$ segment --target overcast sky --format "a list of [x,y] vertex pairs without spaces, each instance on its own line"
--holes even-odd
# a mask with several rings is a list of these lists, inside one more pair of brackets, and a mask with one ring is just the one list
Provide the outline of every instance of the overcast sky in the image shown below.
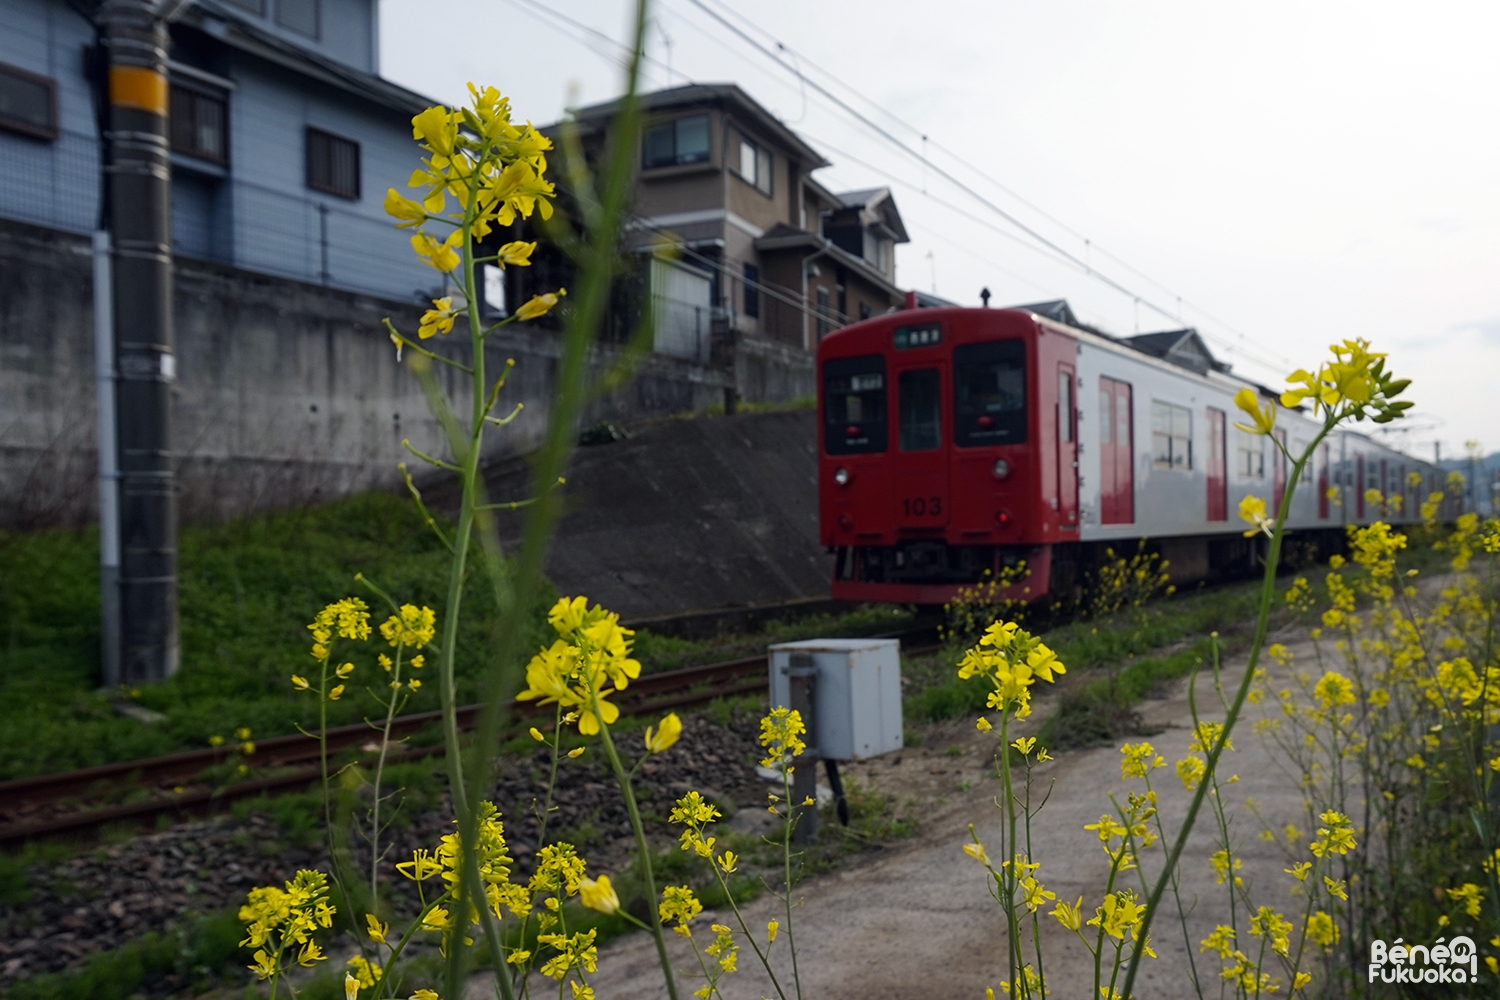
[[[1428,457],[1438,439],[1447,458],[1471,438],[1500,449],[1496,388],[1500,370],[1500,3],[1206,3],[1181,0],[924,1],[656,0],[649,40],[648,89],[686,82],[736,82],[821,151],[832,164],[817,176],[833,190],[890,185],[913,240],[898,249],[898,282],[972,305],[987,286],[996,305],[1066,297],[1081,317],[1119,335],[1196,325],[1237,372],[1276,384],[1293,368],[1320,362],[1332,338],[1367,336],[1413,384],[1409,447]],[[446,103],[462,100],[466,81],[492,83],[511,96],[517,116],[550,123],[574,96],[584,104],[617,95],[630,4],[614,0],[382,0],[383,75]],[[798,79],[798,68],[890,134],[887,139]],[[999,213],[1008,213],[1083,265],[1059,259]],[[763,54],[705,11],[705,6],[780,57]],[[939,174],[952,174],[990,206]],[[443,50],[412,48],[413,38]]]

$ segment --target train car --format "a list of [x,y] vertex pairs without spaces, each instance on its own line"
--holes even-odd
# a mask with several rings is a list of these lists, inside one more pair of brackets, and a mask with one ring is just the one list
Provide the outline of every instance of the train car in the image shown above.
[[[1237,506],[1245,495],[1260,495],[1274,511],[1287,487],[1288,464],[1265,437],[1237,430],[1233,395],[1248,384],[1230,375],[1191,329],[1120,341],[1027,309],[932,308],[889,313],[833,332],[818,347],[820,538],[835,556],[833,597],[933,605],[950,601],[959,589],[1024,560],[1027,574],[1008,596],[1030,600],[1075,592],[1108,548],[1132,547],[1143,537],[1166,559],[1175,582],[1209,578],[1253,569],[1260,543],[1244,537]],[[1324,441],[1295,490],[1288,523],[1299,543],[1331,552],[1343,543],[1344,525],[1416,521],[1421,500],[1446,483],[1441,470],[1352,430],[1338,430]],[[1296,453],[1314,439],[1318,428],[1307,411],[1281,407],[1275,391],[1255,387],[1277,406],[1276,435]],[[1384,499],[1366,500],[1372,488]]]

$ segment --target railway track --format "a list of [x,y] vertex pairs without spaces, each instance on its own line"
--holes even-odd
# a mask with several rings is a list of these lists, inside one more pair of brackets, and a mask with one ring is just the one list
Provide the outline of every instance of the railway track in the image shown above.
[[[238,801],[273,793],[303,790],[320,778],[318,741],[300,733],[255,741],[255,776],[238,782],[216,783],[205,778],[206,773],[235,761],[238,747],[230,745],[117,763],[0,783],[0,848],[15,848],[34,840],[90,837],[106,826],[147,826],[164,821],[176,822],[221,810]],[[641,676],[615,699],[624,715],[650,715],[705,705],[715,700],[767,692],[767,656],[762,655]],[[352,754],[377,753],[379,729],[367,722],[329,729],[327,736],[329,758],[345,760]],[[392,723],[391,740],[407,741],[441,725],[441,711],[399,716]],[[443,753],[441,740],[408,742],[391,759],[408,760]],[[930,628],[887,636],[903,639],[903,651],[912,656],[934,651],[936,645],[908,645],[909,640],[930,640]],[[456,710],[460,730],[476,726],[481,705],[468,705]],[[551,712],[531,702],[514,702],[512,715],[520,720]]]

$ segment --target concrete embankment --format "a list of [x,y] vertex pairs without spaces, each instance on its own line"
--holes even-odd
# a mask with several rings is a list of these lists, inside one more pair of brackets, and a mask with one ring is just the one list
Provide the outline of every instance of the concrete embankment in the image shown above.
[[[627,439],[578,449],[566,478],[564,515],[545,569],[561,594],[585,594],[629,619],[699,610],[738,608],[795,601],[812,602],[827,595],[832,561],[817,541],[816,416],[812,409],[667,420],[640,427]],[[530,468],[519,460],[492,467],[486,477],[492,501],[525,497],[529,488]],[[518,513],[501,518],[501,533],[508,549],[518,544],[523,520]]]

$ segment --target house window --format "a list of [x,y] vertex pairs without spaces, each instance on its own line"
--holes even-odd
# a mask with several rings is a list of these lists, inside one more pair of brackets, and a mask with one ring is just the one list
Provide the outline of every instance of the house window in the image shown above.
[[1152,401],[1153,463],[1156,468],[1168,468],[1187,471],[1192,469],[1191,440],[1191,411],[1186,408],[1159,401]]
[[502,268],[485,263],[482,267],[483,284],[482,291],[484,314],[488,317],[503,317],[507,315],[505,277]]
[[319,38],[319,0],[276,0],[276,22],[283,27],[312,38]]
[[744,283],[743,298],[743,312],[746,317],[758,318],[760,314],[760,288],[758,266],[746,262],[743,266],[743,279]]
[[1239,431],[1237,445],[1237,471],[1240,478],[1253,479],[1261,479],[1265,477],[1264,436]]
[[705,114],[680,119],[649,129],[645,134],[643,146],[643,167],[650,168],[705,162],[709,160],[709,137],[708,118]]
[[830,297],[828,289],[820,286],[816,290],[816,323],[817,335],[820,340],[830,332],[832,328],[829,316]]
[[57,137],[56,86],[52,80],[11,66],[0,65],[0,128],[51,141]]
[[170,89],[170,142],[172,151],[220,163],[227,163],[227,108],[225,99],[173,83]]
[[746,181],[768,196],[772,193],[771,180],[772,162],[770,153],[742,136],[738,145],[737,173]]
[[358,143],[309,127],[306,132],[307,184],[311,189],[354,200],[360,199],[360,151]]

